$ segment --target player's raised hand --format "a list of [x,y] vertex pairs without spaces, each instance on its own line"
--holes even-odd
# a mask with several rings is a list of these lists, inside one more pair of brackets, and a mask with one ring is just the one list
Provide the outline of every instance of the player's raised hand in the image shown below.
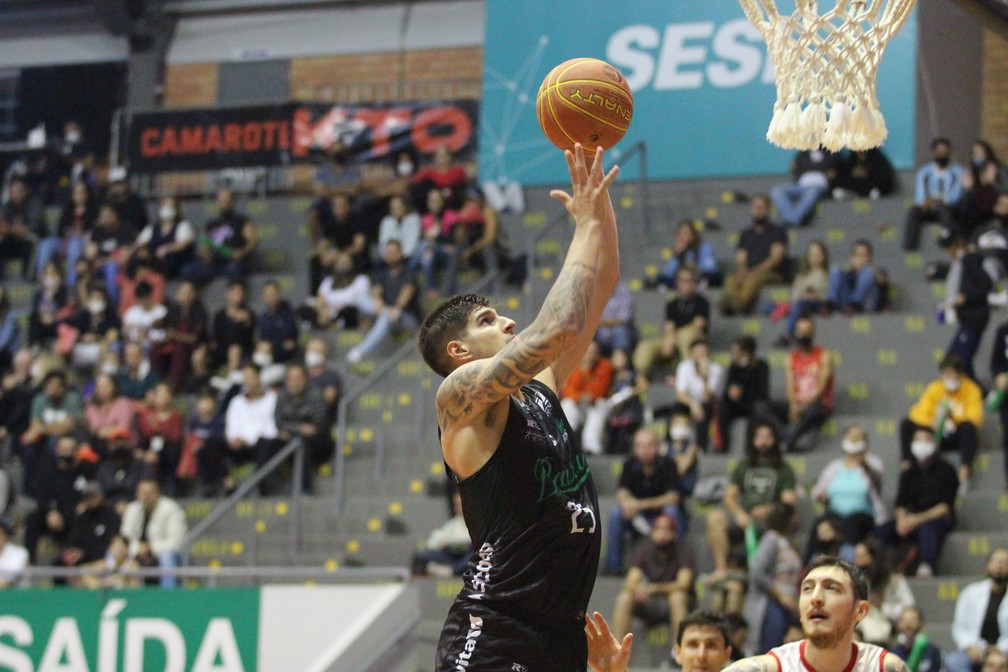
[[588,656],[587,663],[594,672],[627,672],[633,641],[633,633],[628,633],[621,642],[613,635],[606,621],[599,612],[594,612],[592,616],[585,615],[586,624],[585,629],[588,647]]
[[589,171],[582,146],[578,142],[573,151],[565,150],[564,154],[567,162],[572,186],[570,194],[561,190],[550,191],[550,196],[560,201],[575,220],[576,224],[581,224],[592,220],[605,222],[610,219],[611,205],[608,190],[619,171],[618,166],[613,166],[608,173],[603,174],[603,151],[600,146],[597,150],[590,170]]

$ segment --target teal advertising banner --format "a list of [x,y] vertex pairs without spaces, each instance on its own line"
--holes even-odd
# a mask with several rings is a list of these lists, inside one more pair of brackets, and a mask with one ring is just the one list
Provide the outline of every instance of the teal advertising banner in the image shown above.
[[[647,144],[650,177],[656,180],[782,173],[787,170],[792,153],[770,145],[765,138],[776,96],[774,72],[761,37],[744,15],[737,0],[592,0],[486,0],[486,24],[484,86],[480,125],[481,180],[549,184],[566,181],[566,167],[560,155],[539,130],[535,112],[535,96],[540,83],[553,66],[573,57],[596,57],[612,63],[627,77],[635,96],[634,118],[627,134],[609,155],[614,160],[641,140]],[[912,168],[915,108],[916,13],[885,49],[877,81],[879,101],[890,133],[883,147],[897,169]],[[794,2],[778,0],[781,12],[793,11]],[[637,174],[634,161],[624,166],[628,178]],[[833,6],[826,0],[820,6]]]
[[0,670],[15,672],[115,672],[124,671],[177,672],[253,672],[257,670],[260,588],[208,590],[170,590],[151,589],[103,592],[66,589],[33,589],[4,591],[0,616]]

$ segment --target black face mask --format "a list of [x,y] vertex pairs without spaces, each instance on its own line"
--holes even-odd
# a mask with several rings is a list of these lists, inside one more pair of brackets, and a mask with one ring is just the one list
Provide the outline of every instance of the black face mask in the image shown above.
[[769,222],[769,218],[767,216],[763,216],[758,218],[753,218],[753,223],[758,226],[764,226]]
[[60,456],[58,459],[58,465],[64,469],[68,469],[72,467],[74,462],[74,457]]
[[940,157],[934,159],[935,162],[939,167],[944,168],[948,166],[950,162],[950,157]]
[[811,336],[800,336],[795,338],[795,342],[800,349],[806,350],[810,350],[813,345],[813,340]]
[[992,576],[990,577],[994,585],[997,590],[1002,591],[1008,586],[1008,576]]

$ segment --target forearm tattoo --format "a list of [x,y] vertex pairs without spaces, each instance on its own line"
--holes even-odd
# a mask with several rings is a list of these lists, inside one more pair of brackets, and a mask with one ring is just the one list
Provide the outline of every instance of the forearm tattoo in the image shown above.
[[438,410],[440,427],[446,429],[507,396],[551,364],[587,327],[589,312],[596,286],[597,269],[578,261],[567,265],[561,272],[545,300],[539,315],[531,325],[520,333],[493,359],[477,362],[453,373],[444,382],[438,392]]

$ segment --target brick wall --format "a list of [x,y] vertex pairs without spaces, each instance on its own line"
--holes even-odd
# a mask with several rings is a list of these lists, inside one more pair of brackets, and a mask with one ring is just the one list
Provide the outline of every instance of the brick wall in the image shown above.
[[981,122],[982,136],[992,144],[999,157],[1008,157],[1008,40],[994,32],[986,29],[984,40],[983,88]]
[[190,64],[172,65],[167,67],[165,78],[164,107],[189,107],[213,105],[217,102],[219,69],[217,63],[202,63],[200,64]]

